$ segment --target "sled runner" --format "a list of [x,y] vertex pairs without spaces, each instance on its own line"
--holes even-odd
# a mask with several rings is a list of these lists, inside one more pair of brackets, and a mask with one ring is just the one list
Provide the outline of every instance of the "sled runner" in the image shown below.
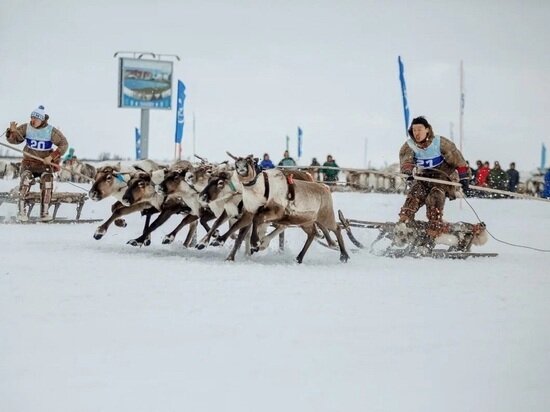
[[[381,222],[366,221],[346,218],[340,209],[338,213],[341,227],[345,230],[348,237],[354,245],[360,248],[366,248],[363,244],[359,242],[352,232],[352,228],[376,229],[380,232],[369,248],[370,252],[378,255],[395,258],[406,257],[429,257],[443,259],[464,259],[472,257],[496,257],[498,253],[488,253],[470,252],[472,245],[481,245],[486,242],[487,236],[484,223],[474,224],[462,222],[448,224],[449,231],[434,238],[430,237],[427,232],[428,228],[428,222],[422,221],[415,221],[407,223]],[[390,244],[381,250],[375,250],[375,246],[385,238]],[[436,245],[447,245],[448,249],[436,248]]]

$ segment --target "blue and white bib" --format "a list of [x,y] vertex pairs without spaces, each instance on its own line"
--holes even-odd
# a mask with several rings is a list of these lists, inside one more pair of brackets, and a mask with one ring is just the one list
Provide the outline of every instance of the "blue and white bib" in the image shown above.
[[413,151],[415,155],[415,162],[417,167],[423,169],[428,169],[437,167],[443,163],[444,159],[441,153],[441,140],[439,135],[435,135],[431,143],[428,147],[424,149],[420,148],[416,145],[412,139],[408,139],[407,143]]
[[52,146],[52,142],[51,140],[53,127],[49,125],[43,128],[37,129],[28,124],[26,131],[26,145],[31,149],[38,151],[47,151],[51,150]]

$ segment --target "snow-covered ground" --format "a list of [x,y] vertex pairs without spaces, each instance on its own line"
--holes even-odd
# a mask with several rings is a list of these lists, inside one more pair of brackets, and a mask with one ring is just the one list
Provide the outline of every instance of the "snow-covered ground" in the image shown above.
[[[302,265],[293,262],[306,236],[299,230],[289,230],[285,252],[274,249],[247,258],[240,253],[235,264],[223,261],[229,246],[202,251],[182,249],[181,238],[173,245],[161,245],[159,240],[175,226],[175,218],[156,232],[151,247],[134,248],[125,244],[140,233],[141,217],[131,215],[127,229],[112,227],[100,242],[92,238],[96,225],[0,225],[1,268],[0,273],[0,411],[18,412],[43,411],[133,411],[548,411],[550,400],[550,254],[504,245],[493,240],[478,250],[499,252],[500,257],[461,261],[418,259],[388,259],[363,252],[353,252],[347,265],[339,262],[338,253],[313,244]],[[471,199],[471,203],[496,238],[550,250],[550,204],[536,201]],[[404,198],[398,195],[335,193],[335,204],[350,217],[378,221],[394,221]],[[446,220],[476,222],[474,214],[462,200],[447,203]],[[111,200],[97,203],[86,202],[83,218],[106,218]],[[357,236],[364,242],[374,239],[376,232],[356,229]],[[15,205],[0,205],[0,215],[15,215]],[[75,206],[63,205],[58,214],[73,217]],[[16,181],[1,181],[0,190],[5,191],[17,185]],[[65,183],[58,190],[79,190]]]

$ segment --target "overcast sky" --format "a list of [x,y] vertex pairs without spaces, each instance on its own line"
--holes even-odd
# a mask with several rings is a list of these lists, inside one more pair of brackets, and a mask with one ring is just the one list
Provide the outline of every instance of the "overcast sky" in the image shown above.
[[[363,167],[367,140],[367,158],[373,167],[396,162],[405,133],[396,56],[404,59],[411,116],[425,115],[439,134],[450,137],[451,121],[454,125],[454,139],[458,144],[460,60],[464,61],[466,95],[463,150],[466,159],[500,160],[504,165],[516,160],[521,171],[539,166],[541,142],[550,147],[550,133],[547,125],[550,102],[550,1],[537,1],[351,1],[181,1],[27,1],[3,0],[0,4],[0,117],[4,127],[12,120],[27,122],[31,111],[39,104],[45,105],[52,124],[62,130],[80,157],[94,157],[105,151],[129,158],[135,154],[134,129],[140,123],[140,110],[117,108],[117,60],[112,55],[117,51],[145,51],[179,55],[182,60],[174,64],[174,87],[178,78],[187,85],[183,155],[192,153],[192,116],[196,118],[196,152],[210,160],[225,160],[225,150],[240,154],[269,152],[275,161],[280,160],[288,134],[291,138],[291,155],[296,156],[296,126],[304,130],[304,152],[300,164],[308,164],[313,156],[323,161],[330,152],[341,166]],[[169,111],[151,110],[149,156],[155,160],[173,159],[175,110]]]

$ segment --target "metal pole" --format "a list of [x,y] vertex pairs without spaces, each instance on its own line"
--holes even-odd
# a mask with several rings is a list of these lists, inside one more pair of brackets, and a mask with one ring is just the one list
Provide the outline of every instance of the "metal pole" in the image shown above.
[[464,106],[464,80],[463,61],[461,61],[460,64],[460,111],[459,134],[459,147],[462,154],[463,148],[463,128]]
[[196,133],[195,118],[195,114],[193,111],[193,121],[192,125],[193,143],[193,158],[195,157],[196,153]]
[[141,145],[140,143],[141,149],[141,159],[149,159],[148,150],[149,128],[149,109],[143,107],[141,110]]
[[367,152],[368,142],[368,138],[365,138],[364,141],[364,168],[367,168]]

